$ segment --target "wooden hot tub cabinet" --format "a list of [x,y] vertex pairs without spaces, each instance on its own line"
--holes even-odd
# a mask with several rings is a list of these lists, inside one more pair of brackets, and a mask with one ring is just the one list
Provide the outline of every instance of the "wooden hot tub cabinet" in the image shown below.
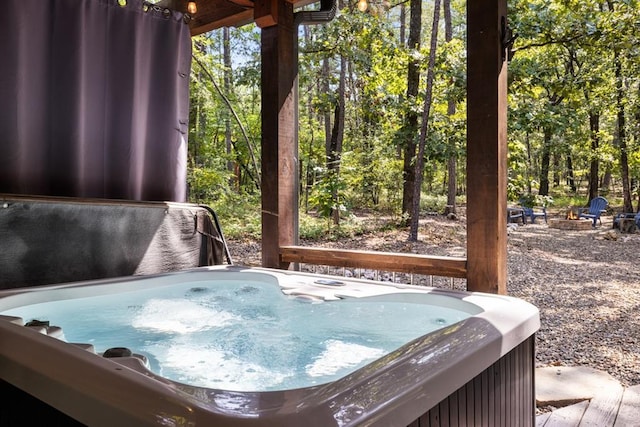
[[520,427],[535,426],[535,385],[534,376],[535,354],[535,335],[532,335],[478,375],[413,422],[407,427],[424,427],[447,426],[453,427],[482,426],[501,426]]

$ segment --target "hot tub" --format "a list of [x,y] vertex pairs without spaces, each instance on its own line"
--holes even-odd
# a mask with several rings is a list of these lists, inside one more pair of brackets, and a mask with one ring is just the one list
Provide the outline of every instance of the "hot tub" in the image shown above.
[[[216,266],[174,273],[0,291],[0,371],[4,395],[12,396],[0,415],[2,425],[33,422],[68,425],[75,423],[96,426],[158,425],[169,426],[418,426],[427,421],[451,425],[534,425],[535,409],[533,373],[534,335],[539,327],[538,309],[524,301],[505,296],[439,290],[420,287],[255,268]],[[32,409],[21,413],[19,402],[27,402]],[[197,341],[184,343],[194,335]]]

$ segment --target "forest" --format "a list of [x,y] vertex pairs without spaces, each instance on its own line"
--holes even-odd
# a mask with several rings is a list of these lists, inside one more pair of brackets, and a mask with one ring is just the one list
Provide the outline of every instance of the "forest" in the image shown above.
[[[331,23],[299,27],[299,105],[298,109],[300,217],[301,236],[338,231],[348,226],[351,213],[362,210],[392,215],[402,225],[414,224],[421,213],[454,213],[465,201],[466,159],[466,3],[459,0],[365,0],[339,1],[339,11]],[[604,195],[616,212],[634,212],[640,209],[640,45],[640,10],[636,0],[509,0],[508,7],[509,44],[508,62],[508,199],[513,205],[529,199],[540,205],[587,205],[592,198]],[[253,24],[237,28],[222,28],[194,38],[191,78],[188,181],[190,202],[208,203],[216,208],[233,234],[234,224],[248,234],[260,235],[260,32]]]

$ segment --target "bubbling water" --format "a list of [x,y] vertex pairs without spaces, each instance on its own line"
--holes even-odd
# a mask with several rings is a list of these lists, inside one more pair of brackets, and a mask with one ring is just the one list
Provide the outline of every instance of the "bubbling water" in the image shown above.
[[255,281],[215,280],[182,283],[166,287],[29,305],[6,311],[1,314],[21,317],[26,321],[37,319],[61,327],[68,342],[93,344],[98,353],[112,347],[126,347],[147,357],[152,371],[169,379],[196,386],[239,391],[262,391],[300,388],[334,381],[402,346],[414,339],[469,317],[467,312],[429,304],[428,294],[408,294],[405,301],[395,295],[392,301],[385,301],[384,297],[348,298],[337,301],[320,302],[284,295],[277,284]]

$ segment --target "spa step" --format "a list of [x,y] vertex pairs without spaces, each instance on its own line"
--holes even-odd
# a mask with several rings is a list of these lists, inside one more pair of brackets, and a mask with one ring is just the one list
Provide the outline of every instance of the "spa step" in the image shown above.
[[536,403],[538,407],[549,406],[560,408],[586,400],[591,400],[599,392],[603,389],[615,389],[620,387],[620,383],[608,373],[588,367],[579,366],[579,367],[558,366],[556,367],[549,367],[537,368],[535,373],[536,389]]
[[550,412],[538,415],[536,421],[537,427],[580,427],[584,426],[605,427],[640,426],[640,385],[624,389],[617,381],[607,374],[590,368],[580,367],[553,367],[536,369],[536,399],[539,406],[553,406],[559,408]]

